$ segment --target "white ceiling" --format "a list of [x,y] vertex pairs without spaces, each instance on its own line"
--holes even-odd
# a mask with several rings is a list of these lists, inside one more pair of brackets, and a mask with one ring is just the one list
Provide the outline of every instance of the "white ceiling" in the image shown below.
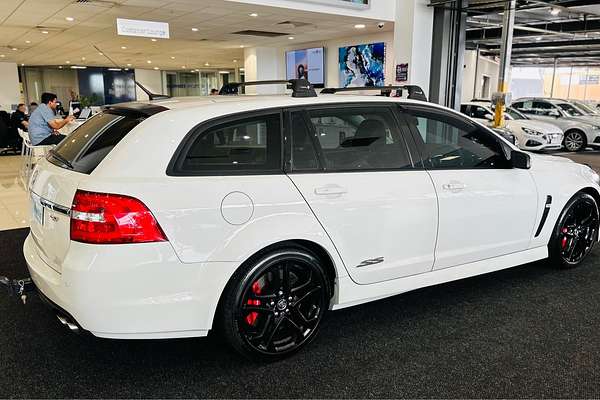
[[[354,24],[366,24],[368,28],[360,30],[360,34],[378,32],[377,21],[361,18],[235,3],[223,0],[0,0],[0,61],[12,61],[27,65],[66,65],[68,60],[71,65],[112,66],[92,45],[97,46],[120,66],[124,67],[128,64],[135,68],[188,69],[205,68],[206,63],[215,68],[232,68],[243,64],[243,46],[280,46],[356,35],[359,31],[354,28]],[[152,41],[148,38],[116,36],[116,17],[166,22],[170,25],[170,39]],[[274,31],[292,35],[295,39],[291,40],[286,36],[271,38],[235,35],[231,32],[248,29]],[[277,24],[289,20],[311,24],[303,27]],[[66,21],[66,17],[76,18],[73,22]],[[249,13],[258,13],[258,17],[251,17]],[[393,28],[388,24],[385,30]],[[199,29],[193,33],[192,28]]]

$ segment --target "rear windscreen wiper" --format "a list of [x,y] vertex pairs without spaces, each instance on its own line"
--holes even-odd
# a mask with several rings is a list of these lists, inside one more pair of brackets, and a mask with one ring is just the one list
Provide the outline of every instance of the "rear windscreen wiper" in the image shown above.
[[70,161],[69,161],[64,157],[58,153],[53,149],[49,151],[49,153],[50,155],[58,160],[70,169],[72,169],[74,168]]

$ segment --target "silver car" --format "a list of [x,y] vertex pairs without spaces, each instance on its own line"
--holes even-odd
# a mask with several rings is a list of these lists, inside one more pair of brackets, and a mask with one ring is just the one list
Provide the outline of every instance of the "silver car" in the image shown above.
[[586,114],[576,106],[565,100],[541,98],[521,98],[513,102],[511,106],[521,112],[525,114],[532,119],[548,122],[558,126],[564,131],[564,139],[563,146],[569,151],[580,151],[588,147],[600,148],[600,118],[592,116]]

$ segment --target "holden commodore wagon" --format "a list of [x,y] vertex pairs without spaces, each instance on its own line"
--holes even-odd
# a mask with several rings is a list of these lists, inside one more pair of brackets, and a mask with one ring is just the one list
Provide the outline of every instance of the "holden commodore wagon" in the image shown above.
[[558,266],[571,267],[581,263],[598,240],[600,187],[598,175],[589,168],[562,158],[526,154],[482,125],[454,111],[422,101],[376,96],[328,94],[316,95],[309,84],[293,96],[223,96],[175,99],[114,105],[84,123],[37,165],[30,182],[31,231],[24,244],[24,253],[33,282],[64,324],[103,338],[134,339],[197,337],[216,329],[238,351],[251,358],[275,359],[295,352],[315,337],[325,313],[432,285],[486,273],[550,257]]

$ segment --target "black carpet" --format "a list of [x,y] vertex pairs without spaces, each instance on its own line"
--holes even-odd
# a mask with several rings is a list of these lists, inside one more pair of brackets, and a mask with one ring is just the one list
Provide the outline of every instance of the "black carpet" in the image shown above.
[[[294,398],[299,397],[358,398],[373,397],[448,398],[600,398],[600,246],[584,265],[575,270],[560,271],[543,262],[421,290],[329,314],[317,339],[299,354],[285,361],[266,365],[245,362],[214,338],[154,341],[116,341],[76,335],[65,330],[38,298],[32,298],[25,307],[15,300],[0,296],[0,397],[38,398],[69,397],[87,398],[144,397]],[[27,230],[0,232],[0,274],[19,276],[26,272],[20,248]]]

